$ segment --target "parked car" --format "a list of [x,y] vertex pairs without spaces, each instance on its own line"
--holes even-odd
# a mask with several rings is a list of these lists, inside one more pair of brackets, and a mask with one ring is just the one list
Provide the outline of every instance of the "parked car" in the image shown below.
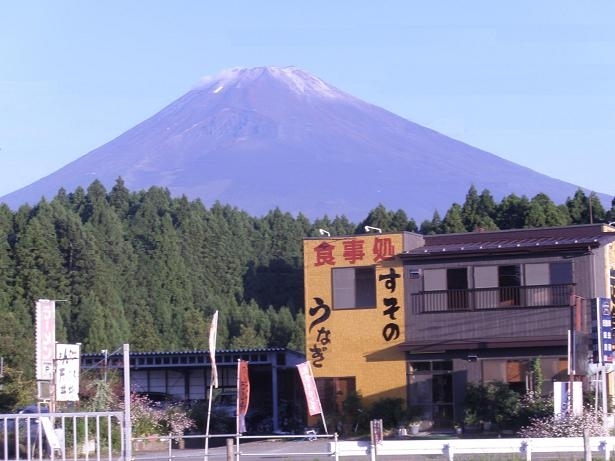
[[212,405],[212,414],[219,417],[231,418],[235,418],[237,413],[237,391],[222,391],[215,396]]
[[16,457],[17,451],[19,454],[18,458],[32,458],[49,457],[51,450],[40,421],[41,414],[48,413],[48,408],[34,404],[26,407],[15,414],[4,415],[0,415],[0,458],[8,459]]

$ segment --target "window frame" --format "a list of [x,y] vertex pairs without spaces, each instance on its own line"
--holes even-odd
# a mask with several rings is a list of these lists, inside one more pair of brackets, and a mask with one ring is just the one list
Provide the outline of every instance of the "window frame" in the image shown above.
[[333,309],[341,310],[356,309],[374,309],[377,307],[376,270],[375,266],[354,266],[352,267],[343,267],[333,268],[331,273],[332,281],[332,305]]

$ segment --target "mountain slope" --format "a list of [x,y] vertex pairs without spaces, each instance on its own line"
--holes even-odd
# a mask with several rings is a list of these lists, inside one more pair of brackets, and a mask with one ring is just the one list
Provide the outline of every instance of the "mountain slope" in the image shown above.
[[344,215],[355,221],[363,219],[371,209],[381,203],[391,210],[404,209],[409,216],[419,220],[430,217],[436,209],[443,213],[455,202],[462,202],[471,183],[479,190],[489,189],[496,199],[512,193],[530,196],[542,191],[558,203],[573,195],[577,186],[551,178],[445,136],[353,97],[298,69],[270,67],[232,70],[204,82],[150,118],[111,141],[44,178],[1,199],[13,208],[25,202],[35,203],[43,196],[51,199],[61,186],[70,192],[78,186],[86,187],[96,178],[110,188],[121,175],[130,190],[142,190],[153,185],[167,187],[174,196],[183,194],[192,199],[200,197],[207,206],[216,200],[236,206],[254,215],[260,215],[277,206],[294,214],[301,212],[311,218]]

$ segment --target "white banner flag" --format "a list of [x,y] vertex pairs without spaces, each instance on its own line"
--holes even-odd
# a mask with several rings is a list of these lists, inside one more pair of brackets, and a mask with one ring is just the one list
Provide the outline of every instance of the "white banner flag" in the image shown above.
[[311,416],[322,413],[322,408],[314,378],[311,372],[311,367],[308,361],[297,365],[298,370],[303,384],[308,407],[308,411]]
[[218,377],[216,363],[215,359],[216,345],[217,328],[218,320],[218,311],[216,311],[213,316],[211,323],[209,335],[209,351],[211,363],[211,385],[216,388],[218,387]]

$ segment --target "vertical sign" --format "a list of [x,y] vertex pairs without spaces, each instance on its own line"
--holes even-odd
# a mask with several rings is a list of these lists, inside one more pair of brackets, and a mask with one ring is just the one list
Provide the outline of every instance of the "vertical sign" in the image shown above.
[[36,303],[36,376],[37,380],[47,380],[51,381],[53,378],[53,363],[55,356],[55,300],[39,299]]
[[592,333],[593,359],[594,363],[605,364],[613,362],[612,318],[610,305],[611,301],[609,298],[594,298],[592,301]]
[[297,365],[304,389],[308,407],[308,411],[311,416],[322,413],[322,408],[314,378],[311,372],[311,368],[309,362],[305,362]]
[[55,391],[55,401],[79,401],[79,394],[80,348],[78,344],[56,344]]
[[583,402],[582,381],[575,381],[571,382],[567,381],[562,382],[556,381],[553,388],[554,416],[559,418],[559,417],[571,414],[578,415],[583,415]]
[[383,426],[382,419],[375,419],[370,421],[371,435],[372,445],[377,445],[383,443]]
[[238,432],[242,433],[246,432],[245,419],[249,405],[250,393],[250,386],[248,370],[248,361],[240,360],[238,366],[238,393],[237,404],[238,426]]

